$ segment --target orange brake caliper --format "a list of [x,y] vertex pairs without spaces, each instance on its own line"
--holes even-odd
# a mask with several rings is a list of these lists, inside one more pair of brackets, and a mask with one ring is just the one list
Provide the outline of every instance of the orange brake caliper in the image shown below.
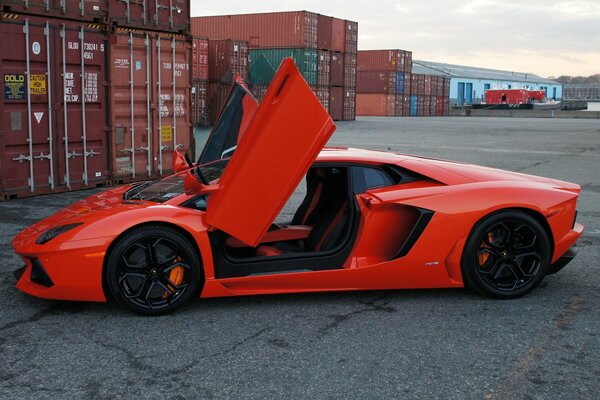
[[[175,286],[179,286],[183,281],[184,275],[184,268],[181,266],[177,266],[170,271],[169,275],[169,279]],[[165,299],[170,296],[168,291],[167,291],[162,295],[163,299]],[[176,291],[176,287],[170,287],[171,290]],[[177,262],[182,261],[180,260],[182,259],[178,258],[174,261]]]

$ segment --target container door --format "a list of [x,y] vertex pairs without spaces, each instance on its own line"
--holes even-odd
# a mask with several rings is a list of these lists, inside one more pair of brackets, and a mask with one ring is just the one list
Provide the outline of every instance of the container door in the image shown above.
[[55,44],[58,70],[53,73],[58,78],[56,83],[57,101],[56,115],[58,130],[58,154],[59,182],[65,185],[68,189],[83,188],[106,181],[108,177],[106,132],[106,96],[104,84],[106,80],[106,37],[102,32],[95,30],[85,30],[82,24],[78,29],[72,26],[68,28],[64,25],[55,27]]
[[473,101],[473,84],[471,83],[466,83],[465,88],[465,101],[467,104],[471,104]]
[[53,97],[51,79],[59,74],[53,68],[49,46],[51,32],[47,24],[33,24],[26,21],[18,24],[4,23],[0,25],[2,39],[0,43],[0,72],[3,82],[3,98],[0,110],[0,147],[2,151],[0,166],[0,189],[7,192],[40,192],[54,189],[56,184],[56,160],[53,156],[55,144],[52,122],[51,107]]
[[458,82],[457,85],[457,104],[461,106],[465,103],[465,83],[461,82]]
[[331,119],[302,77],[292,60],[288,58],[281,65],[270,86],[264,99],[255,114],[222,176],[219,183],[220,189],[211,195],[206,217],[207,223],[233,236],[251,246],[256,246],[323,147],[336,128]]
[[111,94],[110,98],[112,118],[111,139],[111,167],[113,179],[118,183],[130,180],[141,179],[153,176],[155,169],[153,163],[152,122],[152,85],[150,77],[152,65],[151,53],[152,49],[151,39],[148,33],[139,35],[123,31],[114,34],[111,39],[110,54]]
[[154,113],[153,126],[154,167],[160,175],[171,174],[172,158],[173,152],[180,150],[187,151],[190,145],[191,129],[190,110],[190,76],[191,44],[183,40],[179,40],[171,36],[163,34],[156,34],[153,44],[153,71],[152,81],[155,86],[153,97],[154,106],[158,111]]

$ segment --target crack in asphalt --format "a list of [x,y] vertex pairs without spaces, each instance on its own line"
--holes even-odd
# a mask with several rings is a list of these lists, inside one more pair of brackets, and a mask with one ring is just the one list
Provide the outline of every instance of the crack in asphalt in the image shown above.
[[512,372],[506,376],[501,380],[506,383],[497,390],[486,393],[484,397],[487,400],[492,400],[496,398],[518,398],[517,388],[522,386],[523,381],[528,380],[527,375],[533,371],[539,362],[557,338],[564,335],[564,332],[570,323],[583,309],[585,304],[584,300],[575,297],[568,302],[553,320],[554,328],[545,336],[541,338],[538,345],[529,348],[526,355],[517,361],[516,365]]
[[383,295],[370,301],[361,301],[360,303],[367,307],[365,307],[354,310],[344,314],[332,314],[327,316],[333,320],[333,321],[328,324],[320,330],[321,337],[327,335],[330,331],[335,329],[342,323],[357,315],[370,312],[385,312],[392,313],[396,312],[396,308],[387,305],[392,301],[388,292]]
[[46,317],[60,315],[63,308],[61,304],[55,304],[38,311],[31,316],[12,321],[0,326],[0,332],[14,328],[18,326],[36,322]]
[[213,358],[219,356],[228,354],[234,352],[238,348],[250,341],[257,338],[266,332],[272,330],[272,328],[268,327],[260,330],[235,343],[234,345],[224,350],[217,352],[205,357],[201,357],[200,359],[209,358]]

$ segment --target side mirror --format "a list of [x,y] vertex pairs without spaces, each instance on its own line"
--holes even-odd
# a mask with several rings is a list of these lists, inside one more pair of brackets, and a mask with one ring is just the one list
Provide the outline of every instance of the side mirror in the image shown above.
[[174,173],[182,172],[189,168],[193,167],[193,163],[191,163],[191,161],[187,156],[187,154],[183,154],[183,153],[179,151],[175,151],[173,155],[173,169]]
[[185,175],[184,182],[184,190],[187,195],[208,194],[218,190],[219,186],[218,184],[209,184],[204,177],[200,178],[206,182],[203,183],[196,175],[194,169],[189,169]]

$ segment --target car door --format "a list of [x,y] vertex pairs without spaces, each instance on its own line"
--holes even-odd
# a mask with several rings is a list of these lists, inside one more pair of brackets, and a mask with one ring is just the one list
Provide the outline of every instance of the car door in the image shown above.
[[291,58],[284,60],[272,81],[263,100],[237,142],[237,146],[219,180],[219,189],[210,195],[205,221],[213,228],[221,230],[251,246],[256,246],[292,193],[335,129],[334,123],[303,78]]

